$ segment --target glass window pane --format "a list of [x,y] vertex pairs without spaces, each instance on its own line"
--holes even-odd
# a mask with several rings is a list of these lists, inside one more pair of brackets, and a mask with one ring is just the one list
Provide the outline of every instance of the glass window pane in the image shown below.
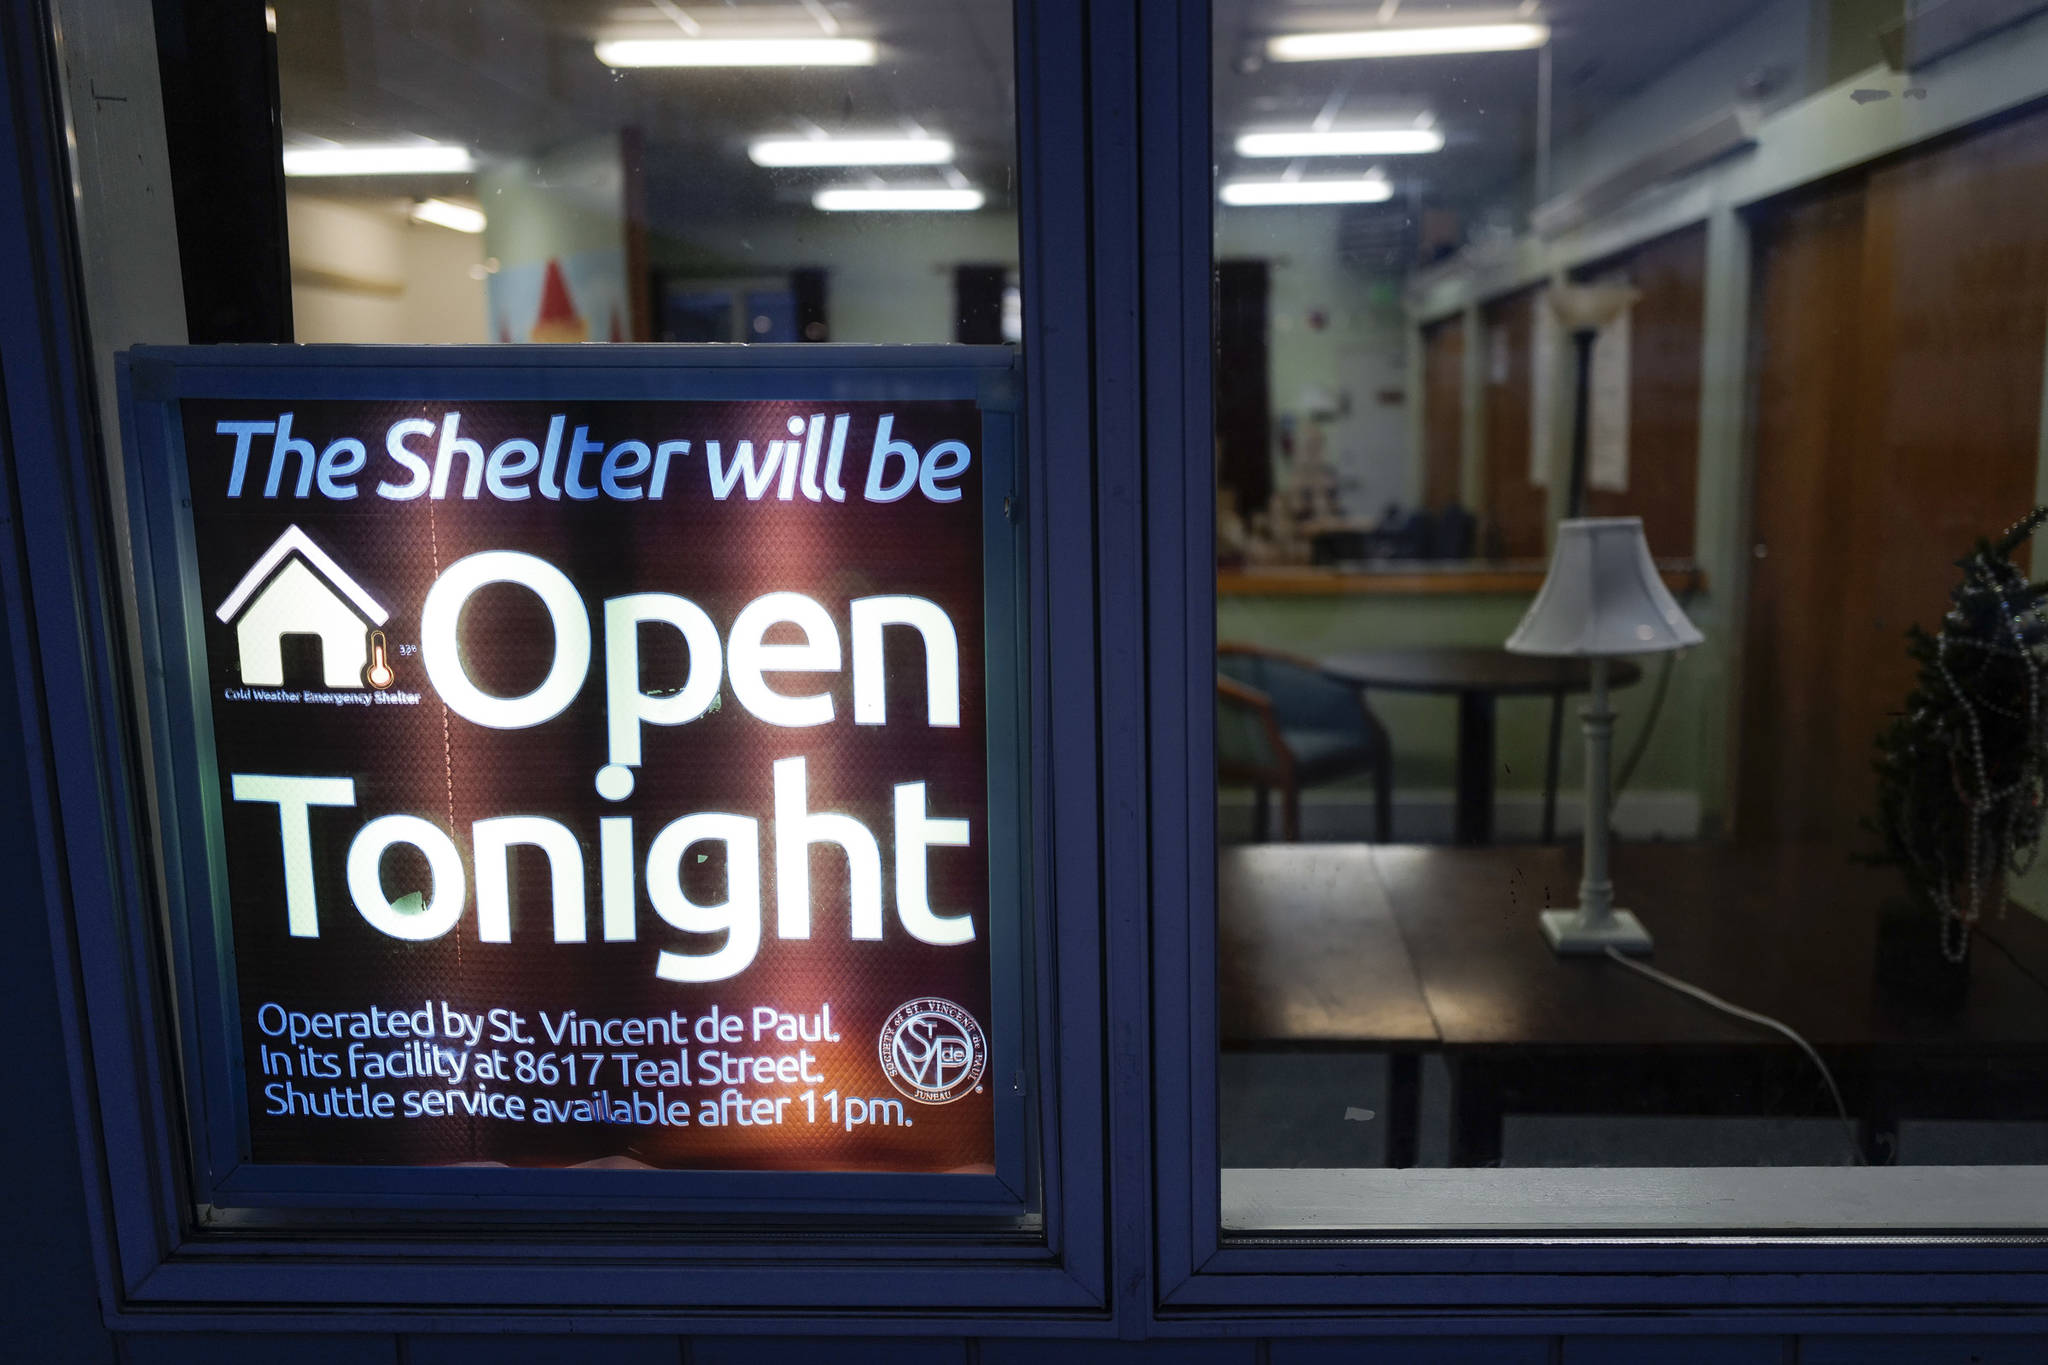
[[296,338],[301,341],[751,341],[971,342],[1004,340],[999,303],[983,305],[975,281],[1017,269],[1012,18],[1008,0],[936,5],[919,0],[727,4],[621,4],[603,0],[488,0],[459,4],[279,0],[275,7]]
[[[664,1195],[727,1192],[707,1171],[782,1172],[732,1196],[828,1205],[873,1173],[943,1220],[1038,1221],[1037,1087],[1024,1085],[1023,905],[1014,875],[1016,772],[990,769],[1016,725],[1011,541],[994,516],[1018,456],[1008,354],[991,345],[930,356],[794,346],[722,358],[641,348],[536,378],[531,353],[500,346],[436,378],[432,361],[279,352],[254,380],[241,352],[130,356],[136,374],[175,375],[126,410],[136,538],[202,549],[137,565],[138,592],[181,599],[214,634],[149,640],[213,672],[194,704],[314,705],[350,733],[207,709],[194,749],[158,758],[176,956],[234,966],[184,982],[199,1002],[180,1037],[194,1098],[195,1173],[231,1205],[413,1197],[412,1165],[664,1171]],[[253,217],[265,247],[288,246],[300,342],[999,343],[1018,323],[1011,8],[1007,0],[622,6],[547,0],[285,2],[223,25],[254,59],[273,43],[281,82],[282,165],[257,149],[257,196],[281,179],[284,213]],[[789,727],[879,726],[903,677],[918,695],[898,705],[962,759],[950,777],[925,740],[914,777],[854,792],[847,767]],[[799,962],[825,928],[956,973],[871,1011]],[[680,765],[574,716],[576,706],[758,730],[775,751],[756,771],[692,731]],[[746,687],[747,630],[769,651],[848,641],[859,699]],[[281,782],[325,808],[381,803],[381,822],[305,834],[285,815],[283,855],[241,817]],[[186,296],[264,294],[262,272],[195,233]],[[213,885],[187,916],[180,824],[235,881],[235,914],[213,923]],[[910,516],[936,506],[943,532],[861,546],[862,469],[870,502]],[[748,842],[776,820],[844,853],[772,863]],[[178,125],[265,150],[255,112],[211,109]],[[325,1121],[394,1113],[423,1121],[339,1145]],[[430,958],[448,968],[449,1000],[391,1002]],[[192,715],[174,686],[144,722],[173,737]],[[757,961],[773,983],[741,1001],[724,986]],[[648,707],[574,680],[605,667]],[[519,962],[557,944],[589,945],[579,964]],[[183,800],[220,801],[220,822],[182,823]],[[354,733],[374,704],[399,744]],[[929,670],[899,668],[910,637],[928,641]],[[781,917],[756,946],[763,884]],[[190,74],[186,46],[163,58],[174,85]],[[176,386],[199,372],[229,376],[204,393]],[[421,703],[447,724],[417,744]],[[157,473],[192,486],[156,505]],[[842,1043],[859,1085],[826,1069]],[[599,735],[594,779],[573,746]],[[643,924],[683,936],[657,953]],[[526,943],[489,963],[473,945]],[[964,853],[913,858],[914,839]],[[709,1112],[681,1092],[716,1085]],[[208,535],[222,507],[241,532]]]
[[[1648,6],[1601,0],[1319,6],[1282,0],[1220,0],[1215,7],[1218,771],[1222,1151],[1226,1223],[1251,1204],[1422,1210],[1432,1189],[1506,1223],[1650,1225],[1685,1217],[1821,1227],[1863,1207],[1905,1224],[1950,1167],[2048,1163],[2048,881],[2034,871],[2048,751],[2048,639],[2029,583],[2048,459],[2048,22],[1934,28],[1898,5],[1739,0]],[[1549,1168],[1592,1203],[1527,1202],[1528,1182],[1428,1184],[1423,1168]],[[1973,1212],[1993,1224],[2028,1219],[2009,1199]]]

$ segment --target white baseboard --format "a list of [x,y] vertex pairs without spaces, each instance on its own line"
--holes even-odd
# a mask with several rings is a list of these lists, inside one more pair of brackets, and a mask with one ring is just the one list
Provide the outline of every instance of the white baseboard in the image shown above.
[[[1681,790],[1626,791],[1616,805],[1613,828],[1625,839],[1695,839],[1700,833],[1700,800],[1696,792]],[[1303,840],[1313,842],[1370,841],[1374,825],[1371,792],[1343,787],[1303,793],[1301,819]],[[1410,789],[1395,793],[1392,823],[1395,843],[1449,843],[1454,829],[1454,793],[1448,789]],[[1498,792],[1494,807],[1494,839],[1501,843],[1532,842],[1541,834],[1541,792]],[[1227,843],[1254,839],[1252,795],[1248,790],[1225,789],[1219,794],[1218,837]],[[1555,810],[1558,838],[1578,838],[1582,828],[1583,805],[1578,792],[1560,792]],[[1277,837],[1279,815],[1276,798],[1272,815],[1273,837]]]

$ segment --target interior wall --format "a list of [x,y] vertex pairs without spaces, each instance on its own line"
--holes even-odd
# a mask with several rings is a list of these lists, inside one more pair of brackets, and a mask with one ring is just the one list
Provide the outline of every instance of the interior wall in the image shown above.
[[1487,391],[1483,415],[1483,492],[1481,554],[1503,559],[1542,559],[1547,550],[1548,487],[1531,479],[1534,330],[1542,292],[1527,288],[1489,304],[1481,313],[1487,354],[1486,371]]
[[[1561,138],[1553,151],[1551,195],[1563,194],[1610,175],[1746,96],[1763,113],[1775,112],[1826,84],[1825,73],[1815,67],[1813,0],[1773,0],[1750,18],[1623,101],[1591,125]],[[1880,58],[1873,42],[1862,64],[1875,64]]]
[[[1218,601],[1217,636],[1312,658],[1370,648],[1493,647],[1507,639],[1527,609],[1526,597],[1475,592],[1470,594],[1311,596],[1223,596]],[[1690,653],[1674,665],[1668,695],[1628,789],[1637,795],[1697,794],[1701,789],[1700,752],[1708,736],[1714,681]],[[1455,785],[1456,700],[1451,697],[1377,691],[1369,694],[1372,708],[1393,736],[1397,798],[1404,800],[1419,793],[1447,793]],[[1545,770],[1549,702],[1540,696],[1501,699],[1497,712],[1495,789],[1504,799],[1541,790]],[[1617,692],[1616,754],[1629,753],[1644,735],[1645,705],[1663,661],[1647,659],[1642,682]],[[1575,702],[1568,705],[1566,740],[1560,750],[1563,801],[1575,802],[1582,778],[1584,747],[1577,735]],[[1671,832],[1685,838],[1697,832],[1689,827]],[[1304,793],[1311,802],[1326,788]]]
[[961,264],[1000,264],[1015,269],[1019,257],[1017,219],[1012,212],[989,210],[970,213],[801,213],[783,219],[650,224],[648,258],[653,270],[712,278],[783,276],[800,267],[825,269],[826,315],[834,342],[933,344],[952,341],[954,332],[953,270]]
[[[1483,259],[1459,259],[1412,280],[1407,300],[1411,318],[1422,323],[1460,313],[1474,301],[1492,301],[1577,266],[1616,254],[1696,223],[1706,229],[1695,553],[1708,586],[1687,608],[1708,641],[1680,657],[1656,746],[1676,724],[1687,733],[1684,769],[1697,775],[1705,829],[1724,829],[1735,815],[1746,697],[1739,681],[1746,667],[1742,625],[1754,566],[1749,439],[1755,373],[1747,345],[1753,303],[1749,214],[1753,205],[1843,176],[1861,174],[1904,151],[1994,123],[2048,95],[2048,16],[2037,16],[1913,73],[1895,73],[1875,64],[1768,113],[1758,129],[1756,146],[1646,192],[1611,214],[1556,238],[1525,237]],[[1782,59],[1813,48],[1788,36],[1807,31],[1807,11],[1779,4],[1627,102],[1560,156],[1562,180],[1597,173],[1595,150],[1612,167],[1646,150],[1659,127],[1657,109],[1700,109],[1717,88],[1723,101],[1745,65],[1734,54]],[[2035,443],[2033,496],[2048,498],[2048,435]],[[2043,407],[2043,378],[2033,376],[2035,415]],[[1694,696],[1681,707],[1680,687],[1690,687]]]
[[1815,65],[1826,83],[1841,80],[1873,64],[1877,33],[1903,19],[1909,7],[1908,0],[1817,0],[1812,37]]
[[1576,272],[1584,279],[1623,277],[1640,295],[1630,311],[1626,488],[1587,487],[1585,505],[1587,516],[1641,516],[1652,554],[1659,558],[1690,558],[1694,556],[1704,335],[1705,227],[1696,224]]
[[[1476,418],[1482,555],[1503,558],[1542,558],[1547,552],[1547,517],[1562,509],[1568,456],[1576,361],[1570,340],[1560,335],[1551,374],[1536,374],[1534,332],[1548,306],[1540,289],[1528,288],[1488,301],[1479,311],[1478,362],[1485,391],[1480,403],[1454,407],[1450,372],[1472,358],[1459,353],[1456,318],[1424,328],[1425,394],[1424,458],[1427,487],[1455,486],[1457,468],[1450,450]],[[1629,318],[1626,487],[1587,486],[1585,516],[1641,516],[1653,556],[1683,560],[1694,556],[1704,350],[1705,227],[1694,225],[1572,272],[1580,280],[1623,280],[1640,292]],[[1539,385],[1548,384],[1553,416],[1560,418],[1550,454],[1555,467],[1542,481],[1532,477],[1533,420]]]
[[487,284],[489,338],[500,341],[567,342],[632,340],[637,298],[644,296],[646,280],[629,273],[629,194],[622,136],[614,132],[567,143],[535,158],[514,158],[488,163],[478,175],[478,197],[488,217],[481,247],[495,263]]
[[1390,502],[1408,503],[1412,492],[1407,403],[1418,400],[1409,391],[1406,318],[1397,280],[1345,255],[1346,208],[1304,206],[1279,208],[1233,207],[1219,211],[1215,247],[1217,258],[1258,258],[1270,262],[1268,362],[1276,477],[1283,478],[1288,457],[1307,446],[1310,428],[1318,430],[1324,456],[1336,471],[1347,515],[1372,520]]
[[[1283,474],[1289,449],[1303,449],[1311,426],[1320,431],[1325,456],[1336,469],[1348,513],[1373,518],[1388,503],[1409,501],[1408,386],[1405,315],[1397,282],[1345,260],[1342,244],[1344,210],[1338,208],[1231,209],[1219,219],[1216,255],[1268,260],[1270,267],[1268,371],[1275,473]],[[772,277],[804,266],[826,270],[827,312],[833,341],[931,343],[952,340],[954,326],[953,269],[964,262],[1015,265],[1019,255],[1015,214],[986,211],[968,214],[803,214],[742,222],[655,223],[649,226],[649,263],[655,270],[707,278]]]
[[488,340],[482,246],[479,236],[409,221],[402,201],[340,201],[292,191],[287,197],[295,338],[301,342],[482,342]]

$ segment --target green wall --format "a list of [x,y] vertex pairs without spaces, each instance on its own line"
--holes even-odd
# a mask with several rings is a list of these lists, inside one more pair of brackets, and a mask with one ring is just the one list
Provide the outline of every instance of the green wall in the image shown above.
[[[1518,623],[1529,602],[1519,594],[1371,594],[1339,596],[1225,596],[1218,599],[1218,640],[1246,642],[1316,657],[1364,649],[1454,645],[1499,645]],[[1719,744],[1724,664],[1712,602],[1702,593],[1688,610],[1709,638],[1708,645],[1675,656],[1669,692],[1651,740],[1631,783],[1631,790],[1684,791],[1700,796],[1704,821],[1718,810],[1704,781],[1708,746]],[[1448,789],[1454,782],[1456,704],[1453,698],[1374,692],[1369,701],[1393,738],[1396,789]],[[1542,787],[1549,704],[1542,698],[1503,698],[1498,705],[1496,781],[1501,792],[1537,792]],[[1642,683],[1615,693],[1617,761],[1637,743],[1661,659],[1645,658]],[[1576,791],[1583,765],[1575,703],[1568,707],[1561,786]]]

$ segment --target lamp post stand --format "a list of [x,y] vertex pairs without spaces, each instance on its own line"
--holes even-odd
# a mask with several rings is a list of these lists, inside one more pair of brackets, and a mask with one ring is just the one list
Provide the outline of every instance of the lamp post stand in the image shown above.
[[1652,938],[1634,914],[1613,908],[1613,886],[1609,874],[1610,752],[1615,717],[1609,702],[1609,660],[1599,655],[1589,658],[1591,680],[1590,699],[1581,716],[1587,754],[1585,782],[1586,802],[1580,906],[1575,910],[1548,910],[1541,915],[1543,931],[1554,950],[1561,954],[1601,954],[1610,946],[1631,953],[1650,953]]
[[[1566,489],[1566,518],[1579,518],[1583,513],[1586,476],[1592,353],[1598,337],[1598,327],[1583,326],[1574,328],[1571,334],[1575,350],[1575,390],[1570,467]],[[1561,744],[1564,695],[1555,693],[1551,699],[1546,745],[1546,777],[1539,842],[1550,844],[1555,836],[1555,813]]]

